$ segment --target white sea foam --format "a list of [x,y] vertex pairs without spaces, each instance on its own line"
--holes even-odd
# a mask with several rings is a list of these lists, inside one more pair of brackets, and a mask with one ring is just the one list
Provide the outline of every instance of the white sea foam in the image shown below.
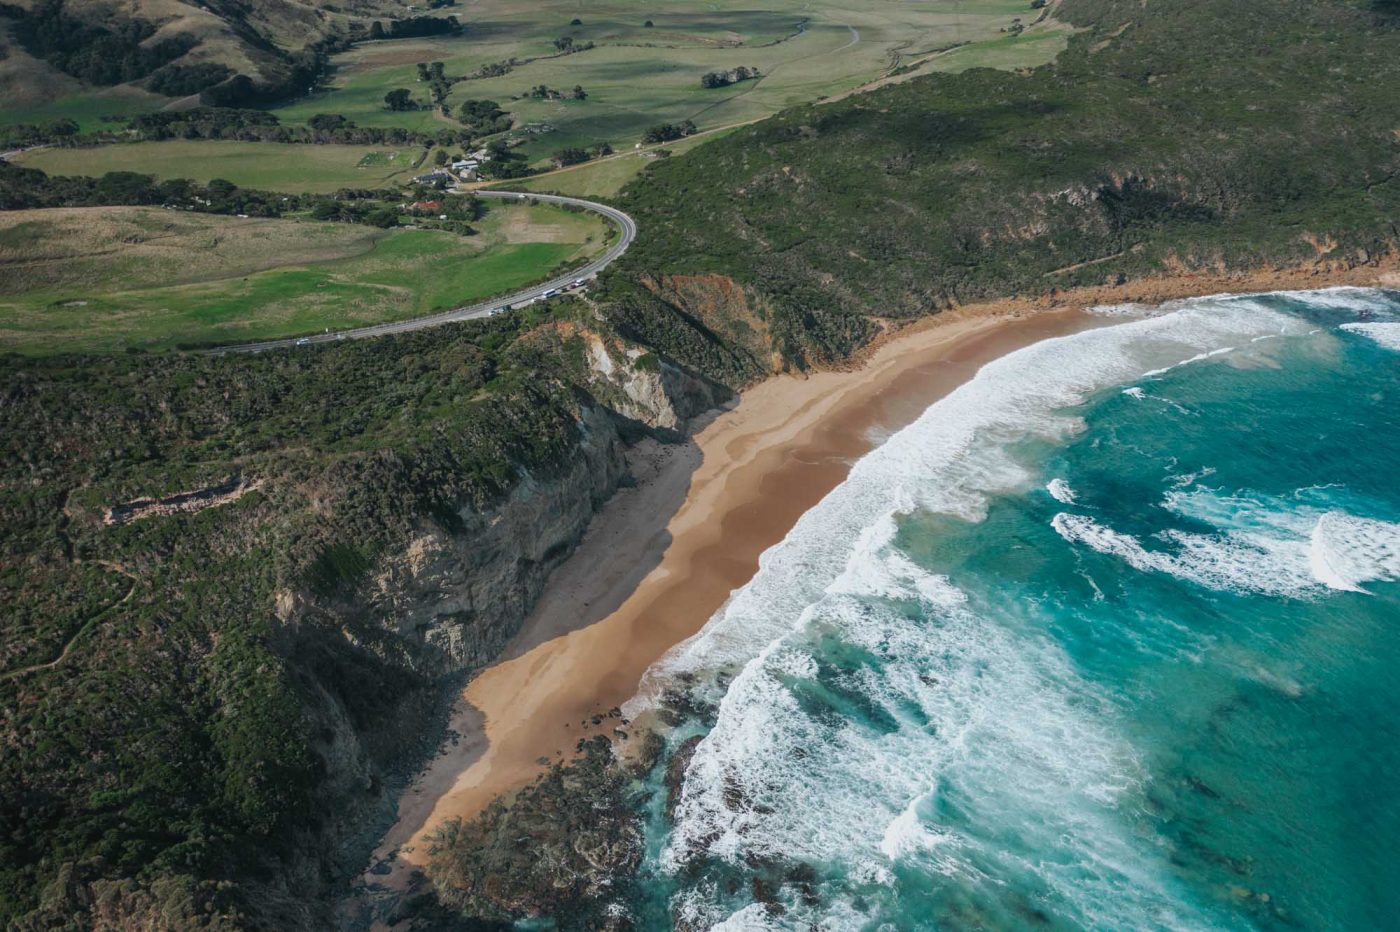
[[1145,317],[1159,312],[1159,308],[1153,305],[1134,302],[1125,302],[1123,303],[1091,306],[1087,309],[1089,313],[1099,316],[1112,317],[1125,317],[1136,318]]
[[1064,504],[1076,504],[1077,496],[1072,487],[1062,478],[1054,478],[1045,486],[1049,494],[1056,500]]
[[1145,392],[1141,387],[1133,386],[1122,390],[1122,394],[1132,398],[1140,400],[1145,397]]
[[1359,334],[1370,339],[1381,346],[1393,350],[1400,350],[1400,323],[1394,322],[1368,322],[1366,323],[1349,323],[1341,325],[1340,329]]
[[[1048,847],[1072,846],[1064,863],[1025,864],[1083,926],[1121,926],[1147,913],[1179,927],[1205,923],[1174,895],[1171,875],[1129,835],[1115,808],[1140,777],[1137,762],[1106,721],[1110,713],[1051,644],[978,616],[948,581],[921,571],[894,546],[899,515],[919,509],[979,521],[991,495],[1030,487],[1031,475],[1006,452],[1008,444],[1030,438],[1062,439],[1081,427],[1070,410],[1096,392],[1263,335],[1306,333],[1305,324],[1258,301],[1186,301],[1169,313],[1047,341],[998,359],[854,466],[849,478],[800,519],[788,537],[761,557],[759,571],[696,636],[674,649],[648,675],[647,696],[685,672],[713,684],[712,671],[737,671],[725,688],[711,687],[717,719],[689,762],[662,868],[677,870],[701,854],[739,864],[750,856],[845,863],[850,874],[885,871],[879,864],[914,858],[926,869],[977,877],[980,867],[1010,856],[995,839],[960,832],[937,813],[964,793]],[[738,928],[756,918],[748,909],[724,911],[717,891],[688,885],[681,897],[684,907],[713,926],[721,914]],[[833,638],[878,660],[835,671],[819,668],[814,647]],[[1077,529],[1149,563],[1158,558],[1136,541],[1090,523]],[[869,715],[824,715],[812,708],[813,697],[835,689]],[[851,902],[823,903],[822,910],[849,908]],[[1194,544],[1181,539],[1175,550],[1190,553]],[[1257,555],[1239,555],[1237,571]]]
[[[1070,848],[1064,863],[1036,865],[1034,870],[1083,924],[1119,926],[1145,911],[1174,916],[1186,927],[1204,924],[1172,896],[1170,877],[1145,857],[1115,813],[1121,796],[1140,782],[1142,767],[1111,725],[1112,713],[1049,641],[1010,630],[973,612],[945,579],[922,572],[888,546],[858,578],[870,582],[863,590],[848,577],[841,593],[828,593],[805,613],[804,622],[743,668],[724,697],[717,723],[692,757],[662,866],[675,871],[700,854],[741,864],[751,857],[845,863],[854,887],[887,887],[894,881],[888,863],[909,860],[924,871],[994,884],[993,876],[1029,866],[1001,861],[1009,856],[995,830],[957,829],[939,807],[975,805],[992,826],[1014,825],[1032,849]],[[808,649],[835,636],[875,661],[817,675]],[[834,910],[854,910],[853,900],[838,897],[807,917],[794,902],[793,922],[816,921],[821,928],[855,928],[830,921]],[[812,698],[835,691],[870,713],[835,716],[811,706]],[[732,929],[766,928],[766,918],[748,905],[714,927]],[[914,613],[881,601],[900,591],[933,593]],[[713,916],[714,902],[702,907],[688,890],[688,909]]]
[[1400,313],[1400,292],[1357,286],[1336,286],[1331,288],[1297,291],[1285,291],[1266,293],[1272,296],[1302,302],[1314,308],[1321,307],[1351,313]]
[[1373,581],[1394,581],[1400,579],[1400,524],[1360,518],[1338,512],[1328,512],[1318,520],[1311,533],[1309,551],[1311,569],[1316,578],[1331,588],[1346,591],[1365,591],[1361,584]]
[[1135,537],[1114,530],[1084,515],[1057,513],[1051,524],[1064,540],[1119,558],[1137,570],[1165,573],[1215,590],[1259,593],[1292,598],[1318,596],[1326,589],[1363,592],[1362,582],[1400,580],[1400,524],[1353,516],[1322,501],[1321,490],[1301,490],[1288,498],[1244,493],[1229,495],[1207,489],[1169,491],[1163,502],[1169,511],[1214,526],[1210,534],[1171,530],[1161,532],[1151,548]]
[[1137,570],[1162,572],[1209,588],[1295,597],[1307,594],[1317,583],[1307,568],[1308,548],[1305,540],[1283,540],[1253,535],[1206,535],[1172,531],[1161,534],[1167,549],[1148,549],[1138,538],[1113,530],[1086,516],[1060,512],[1052,520],[1052,526],[1066,541],[1085,545],[1098,552],[1118,557]]

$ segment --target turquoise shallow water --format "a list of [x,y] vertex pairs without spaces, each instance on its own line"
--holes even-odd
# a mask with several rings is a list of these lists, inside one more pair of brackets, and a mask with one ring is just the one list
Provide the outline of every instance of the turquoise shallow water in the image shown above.
[[644,897],[631,907],[644,928],[1012,929],[1145,928],[1400,929],[1400,452],[1400,293],[1346,290],[1187,301],[1158,310],[1112,309],[1114,325],[1038,345],[1000,360],[854,467],[850,479],[808,514],[707,628],[654,669],[638,706],[665,689],[686,692],[699,708],[670,737],[700,736],[671,816],[654,807]]

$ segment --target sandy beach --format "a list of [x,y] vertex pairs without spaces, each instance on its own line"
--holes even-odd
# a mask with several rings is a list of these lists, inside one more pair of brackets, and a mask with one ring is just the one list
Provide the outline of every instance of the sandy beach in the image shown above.
[[1354,285],[1400,285],[1394,270],[1365,267],[1354,269],[1307,269],[1218,277],[1197,274],[1012,299],[957,309],[886,335],[843,370],[775,377],[746,391],[739,405],[719,414],[684,444],[639,446],[632,455],[638,485],[619,494],[595,519],[577,553],[553,576],[541,601],[501,660],[470,681],[453,712],[453,729],[463,735],[435,759],[402,797],[396,823],[374,854],[375,869],[363,879],[380,888],[402,889],[412,872],[428,863],[428,836],[447,819],[472,817],[492,800],[532,780],[546,764],[566,758],[581,737],[612,732],[620,723],[606,714],[632,697],[645,670],[675,644],[695,633],[757,568],[759,555],[784,537],[796,520],[844,478],[852,462],[973,375],[986,362],[1036,341],[1112,322],[1083,310],[1091,306],[1131,302],[1148,304],[1191,295]]

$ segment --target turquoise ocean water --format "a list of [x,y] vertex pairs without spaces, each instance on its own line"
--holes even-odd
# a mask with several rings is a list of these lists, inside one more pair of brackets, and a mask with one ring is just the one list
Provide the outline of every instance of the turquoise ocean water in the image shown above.
[[999,360],[872,453],[763,560],[761,570],[702,631],[653,669],[633,713],[667,690],[688,695],[696,709],[669,735],[672,746],[700,735],[669,818],[658,796],[650,814],[645,896],[632,906],[642,928],[805,929],[1400,929],[1400,292],[1337,290],[1199,299],[1158,308],[1102,308],[1112,325],[1039,344]]

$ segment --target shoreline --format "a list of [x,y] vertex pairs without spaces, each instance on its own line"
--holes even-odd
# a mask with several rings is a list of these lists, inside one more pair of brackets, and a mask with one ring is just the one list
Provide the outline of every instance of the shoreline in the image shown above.
[[551,764],[568,758],[579,739],[617,727],[609,713],[633,696],[645,671],[671,647],[698,631],[734,590],[752,578],[760,554],[783,538],[801,515],[844,479],[852,463],[996,358],[1034,342],[1114,322],[1085,312],[1092,306],[1131,303],[1151,304],[1213,294],[1313,289],[1343,285],[1400,287],[1396,262],[1379,267],[1291,269],[1225,276],[1197,274],[1146,279],[963,306],[883,334],[841,368],[799,376],[777,375],[744,391],[739,404],[722,411],[682,444],[635,448],[638,485],[622,491],[598,513],[578,549],[551,578],[541,599],[500,659],[474,676],[452,708],[451,742],[402,793],[396,819],[361,878],[370,894],[407,891],[428,860],[428,835],[447,819],[473,817],[494,799],[521,787]]

